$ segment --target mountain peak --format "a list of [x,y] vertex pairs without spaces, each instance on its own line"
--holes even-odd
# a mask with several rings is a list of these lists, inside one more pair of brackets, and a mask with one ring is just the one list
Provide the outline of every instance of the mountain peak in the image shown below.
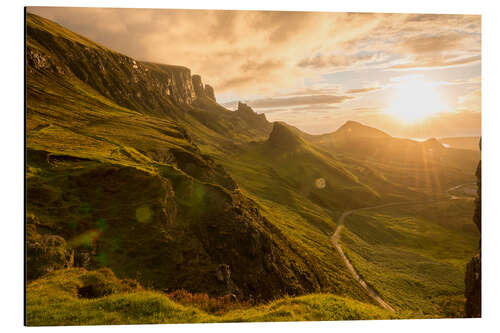
[[444,146],[435,138],[431,138],[423,142],[423,146],[424,145],[426,149],[444,149]]
[[391,136],[386,133],[373,127],[367,126],[355,121],[348,120],[334,133],[338,134],[342,134],[351,137],[377,138],[387,138]]
[[272,131],[269,137],[268,141],[272,146],[276,148],[289,149],[293,149],[298,147],[303,144],[303,140],[298,136],[289,128],[284,123],[280,122],[274,122]]

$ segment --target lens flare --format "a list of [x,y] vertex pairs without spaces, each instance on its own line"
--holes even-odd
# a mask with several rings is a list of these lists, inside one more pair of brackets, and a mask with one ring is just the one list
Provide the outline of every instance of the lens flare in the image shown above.
[[149,206],[145,205],[136,209],[136,220],[142,223],[147,223],[151,220],[152,214],[151,210],[150,210]]
[[315,186],[320,189],[322,189],[326,187],[326,182],[324,178],[319,178],[315,180]]

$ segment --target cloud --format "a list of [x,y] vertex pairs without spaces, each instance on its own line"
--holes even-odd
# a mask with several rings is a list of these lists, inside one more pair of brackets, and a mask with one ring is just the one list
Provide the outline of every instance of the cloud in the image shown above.
[[364,93],[376,91],[382,89],[379,87],[367,87],[369,88],[351,89],[346,92],[349,94],[353,94]]
[[481,110],[481,103],[482,93],[480,88],[462,96],[459,96],[458,100],[459,110],[464,111],[477,112]]
[[318,69],[328,68],[332,68],[341,69],[364,65],[371,63],[379,62],[384,60],[389,57],[380,52],[371,54],[356,54],[340,55],[336,54],[326,55],[316,55],[312,57],[305,58],[299,61],[297,67]]
[[481,60],[481,55],[475,55],[475,56],[455,58],[452,58],[440,56],[434,56],[424,57],[418,56],[408,62],[391,66],[389,69],[402,70],[429,69],[441,68],[450,67],[456,67],[478,62],[482,61]]
[[[380,81],[383,88],[395,71],[452,68],[457,67],[475,77],[482,75],[469,69],[481,61],[481,17],[477,15],[463,15],[296,12],[210,10],[130,9],[109,8],[29,7],[28,11],[50,19],[107,47],[139,60],[187,66],[215,88],[219,101],[246,100],[260,112],[270,112],[297,126],[317,133],[333,126],[323,116],[340,121],[346,120],[353,116],[386,129],[394,124],[379,112],[366,110],[382,105],[383,92],[371,95],[377,88],[363,85],[364,81]],[[448,119],[451,124],[465,128],[477,123],[478,117],[460,113]],[[480,97],[466,94],[457,102],[462,110],[480,110]],[[438,77],[436,81],[451,82],[449,77]],[[457,120],[462,114],[471,124]],[[447,123],[434,121],[447,128]],[[321,111],[336,110],[325,115]],[[235,107],[234,103],[225,103],[229,107]],[[352,110],[358,106],[364,110]]]
[[313,105],[338,104],[343,102],[354,98],[354,97],[346,95],[311,95],[307,96],[300,96],[281,98],[266,98],[244,101],[253,108],[259,109],[266,108],[287,107],[291,107],[305,105]]
[[453,33],[442,35],[427,34],[425,35],[419,35],[405,40],[401,42],[400,47],[404,50],[406,50],[411,53],[432,53],[445,51],[447,50],[459,48],[463,46],[467,40],[468,40],[472,37],[465,34]]
[[[191,68],[193,73],[200,74],[204,81],[215,87],[216,93],[227,92],[242,95],[270,95],[282,89],[295,87],[304,79],[318,74],[311,73],[310,68],[297,66],[300,61],[319,53],[327,54],[342,44],[361,35],[365,35],[382,20],[382,15],[364,14],[255,11],[143,9],[56,7],[29,7],[28,11],[50,19],[107,47],[131,56],[136,59],[160,63],[181,65]],[[337,59],[329,59],[348,64],[349,60],[338,54]],[[357,61],[363,61],[362,55]]]

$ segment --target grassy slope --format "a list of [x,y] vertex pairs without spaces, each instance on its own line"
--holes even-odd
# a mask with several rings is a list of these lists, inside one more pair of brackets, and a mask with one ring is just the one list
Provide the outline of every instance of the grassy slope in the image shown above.
[[[459,149],[445,149],[434,139],[423,142],[418,142],[411,140],[392,137],[385,133],[355,122],[348,122],[336,131],[329,134],[311,137],[307,139],[327,151],[333,153],[343,153],[352,164],[364,165],[391,184],[396,184],[429,195],[439,193],[456,184],[474,181],[473,175],[480,156],[479,152]],[[369,182],[369,178],[363,180]]]
[[[46,169],[35,160],[28,160],[29,187],[37,187],[38,182],[52,191],[60,192],[58,188],[66,183],[61,179],[73,174],[74,168],[87,171],[100,166],[91,161],[136,168],[154,176],[158,174],[158,166],[164,164],[175,163],[170,153],[172,149],[189,152],[194,148],[182,135],[181,128],[172,121],[144,115],[120,107],[95,93],[92,89],[76,79],[69,82],[48,74],[30,81],[30,93],[28,99],[28,148],[34,151],[46,151],[52,154],[68,155],[91,160],[87,162],[79,162],[77,166],[59,163],[58,168],[52,171]],[[314,269],[321,283],[322,289],[362,300],[369,301],[367,297],[353,281],[331,245],[327,236],[334,226],[329,214],[324,213],[325,209],[317,205],[305,203],[305,208],[298,214],[289,206],[268,202],[264,198],[247,193],[251,197],[263,208],[262,213],[285,234],[293,251],[307,259],[309,268],[301,268],[305,270]],[[29,200],[28,209],[38,215],[46,227],[55,226],[63,233],[69,221],[86,221],[93,216],[79,216],[81,209],[74,211],[74,207],[98,206],[98,202],[83,202],[75,197],[75,201],[66,202],[58,211],[57,218],[52,215],[54,211],[47,214],[47,207],[44,203],[37,205],[38,200]],[[43,85],[50,93],[49,97],[37,98],[36,93]],[[117,237],[108,233],[110,237],[101,240],[115,243]],[[297,195],[293,207],[297,207],[304,198]],[[266,179],[261,179],[259,184],[271,189],[271,182],[266,184]],[[189,281],[191,273],[185,272],[182,278]],[[132,200],[135,190],[131,185],[129,193]],[[190,249],[186,248],[182,257],[188,255]],[[85,222],[71,222],[71,225],[80,224]],[[131,266],[135,261],[129,261],[126,266]],[[302,265],[301,261],[296,261],[294,265]],[[100,181],[96,179],[87,179],[91,182]],[[114,267],[118,273],[122,270],[118,267]],[[120,232],[129,232],[125,229],[120,228]],[[69,189],[74,187],[68,182]],[[199,287],[191,285],[194,290]],[[72,232],[66,234],[72,237]]]
[[232,310],[217,314],[204,311],[196,306],[187,304],[183,305],[177,303],[162,293],[150,290],[140,290],[118,291],[108,296],[92,299],[78,298],[78,289],[84,285],[84,277],[90,274],[81,269],[72,269],[53,272],[27,285],[27,325],[32,326],[86,325],[119,324],[137,324],[229,322],[331,320],[386,319],[395,318],[392,314],[375,306],[337,296],[325,294],[314,294],[298,297],[289,297],[267,303],[268,304]]
[[360,274],[370,284],[394,307],[413,311],[417,313],[456,317],[462,315],[464,300],[464,273],[465,265],[476,250],[478,235],[472,222],[473,200],[437,201],[432,204],[416,204],[359,212],[346,218],[345,227],[342,233],[342,243],[346,253]]
[[[106,231],[99,234],[100,250],[98,264],[111,266],[121,276],[130,275],[134,265],[142,268],[141,280],[163,280],[163,287],[172,287],[178,282],[194,291],[207,287],[199,284],[200,277],[209,277],[213,268],[204,255],[200,257],[198,241],[185,241],[194,236],[184,228],[194,216],[178,214],[182,227],[169,229],[165,239],[152,241],[132,235],[145,231],[143,225],[137,223],[132,209],[137,205],[158,205],[152,194],[134,200],[135,194],[145,191],[139,184],[148,184],[164,177],[171,181],[176,192],[182,190],[175,187],[175,178],[170,170],[188,180],[190,175],[203,181],[189,162],[182,166],[172,151],[188,154],[195,160],[201,153],[192,144],[180,124],[192,124],[189,131],[197,133],[199,141],[210,147],[208,143],[218,142],[223,149],[227,143],[219,139],[229,123],[238,130],[245,127],[244,120],[234,125],[235,114],[207,101],[194,106],[199,114],[187,114],[185,118],[176,120],[145,115],[120,106],[99,94],[88,85],[71,75],[61,76],[49,71],[36,71],[28,75],[27,126],[28,132],[27,145],[30,152],[28,162],[28,210],[41,220],[42,227],[65,236],[70,243],[82,236],[88,244],[88,230],[100,230],[100,219],[106,220]],[[369,302],[368,298],[353,281],[330,245],[323,231],[316,228],[309,230],[308,220],[291,218],[268,213],[266,205],[266,215],[273,225],[279,226],[284,235],[273,239],[285,252],[279,258],[301,274],[313,274],[322,289]],[[122,188],[123,194],[105,209],[108,188],[100,189],[104,179],[99,178],[98,170],[105,172],[125,167],[140,170],[142,174],[131,173],[126,186]],[[174,265],[183,271],[174,277],[173,270],[146,268],[142,262],[146,256],[148,265],[153,264],[163,252],[167,265]],[[223,120],[212,123],[222,126],[215,131],[196,120],[200,113]],[[243,141],[262,136],[261,132],[250,130],[232,141]],[[177,196],[176,200],[180,208],[188,210],[193,201],[187,203]],[[84,186],[95,184],[98,195]],[[131,223],[132,228],[125,228],[122,222]],[[273,211],[287,211],[286,206]],[[301,238],[298,234],[307,235],[308,239]],[[123,260],[128,256],[137,260]],[[326,226],[333,223],[325,219]],[[148,245],[141,249],[140,243]],[[311,209],[311,216],[317,214]],[[285,223],[288,229],[280,227]],[[210,166],[205,166],[211,174]],[[112,181],[125,181],[117,178]],[[159,236],[166,231],[160,230]]]

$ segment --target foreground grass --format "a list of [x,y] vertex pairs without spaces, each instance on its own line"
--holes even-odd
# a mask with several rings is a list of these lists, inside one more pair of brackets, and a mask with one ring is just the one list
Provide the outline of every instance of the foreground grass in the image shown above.
[[238,308],[218,315],[204,311],[195,306],[183,305],[175,302],[163,293],[138,288],[124,292],[120,291],[103,297],[91,299],[82,298],[78,297],[78,288],[82,287],[86,277],[89,273],[82,269],[75,268],[53,272],[28,284],[27,291],[27,325],[32,326],[91,325],[126,324],[204,323],[229,322],[301,321],[350,320],[373,319],[392,319],[397,318],[394,314],[372,305],[329,294],[314,294],[298,297],[286,297],[266,304],[243,308]]

